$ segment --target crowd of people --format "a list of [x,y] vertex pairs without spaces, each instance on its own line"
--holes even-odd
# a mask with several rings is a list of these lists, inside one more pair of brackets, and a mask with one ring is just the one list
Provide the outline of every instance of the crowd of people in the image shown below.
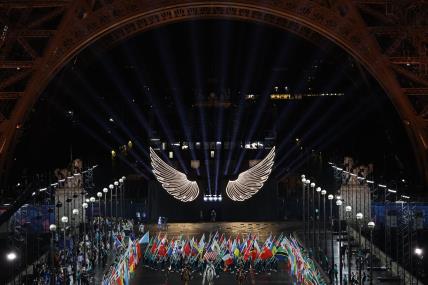
[[95,270],[97,268],[102,272],[107,266],[108,262],[115,263],[115,256],[119,256],[123,248],[117,247],[114,243],[114,238],[120,240],[127,236],[135,238],[138,231],[143,231],[145,227],[141,224],[136,224],[131,220],[98,217],[83,225],[67,228],[66,233],[64,238],[64,231],[57,231],[53,236],[53,248],[51,248],[51,253],[47,256],[45,262],[34,265],[34,283],[39,285],[52,284],[68,284],[72,285],[77,284],[94,284]]

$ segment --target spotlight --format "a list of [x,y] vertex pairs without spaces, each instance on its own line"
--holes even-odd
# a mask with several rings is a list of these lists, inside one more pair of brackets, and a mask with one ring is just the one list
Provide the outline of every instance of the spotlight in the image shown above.
[[114,122],[114,120],[111,116],[109,119],[110,122]]

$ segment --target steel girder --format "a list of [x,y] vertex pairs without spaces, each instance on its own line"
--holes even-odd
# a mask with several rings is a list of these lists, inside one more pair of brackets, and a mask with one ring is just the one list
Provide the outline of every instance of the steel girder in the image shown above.
[[[111,0],[41,1],[7,0],[0,3],[0,173],[4,173],[8,159],[13,153],[13,148],[31,109],[50,81],[61,68],[84,48],[92,44],[102,44],[123,40],[135,33],[155,28],[168,23],[205,18],[232,19],[259,22],[279,27],[298,34],[307,39],[317,41],[324,38],[345,50],[364,66],[367,71],[377,80],[391,100],[400,115],[414,149],[418,165],[424,178],[428,183],[428,133],[425,106],[414,106],[408,96],[424,96],[428,87],[427,69],[427,35],[424,18],[427,10],[421,9],[419,1],[397,1],[307,0],[227,0],[210,1],[168,0]],[[31,38],[46,39],[46,45],[38,49],[31,44]],[[9,107],[4,109],[5,101]]]

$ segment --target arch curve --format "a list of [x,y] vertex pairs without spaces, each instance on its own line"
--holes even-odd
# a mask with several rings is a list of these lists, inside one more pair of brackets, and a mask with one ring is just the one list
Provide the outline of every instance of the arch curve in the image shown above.
[[263,1],[249,0],[221,0],[215,1],[201,0],[197,1],[183,0],[129,0],[125,1],[113,0],[108,4],[97,9],[92,9],[80,1],[72,1],[55,35],[51,40],[43,56],[35,69],[23,95],[18,101],[9,120],[3,121],[0,127],[0,156],[2,169],[5,165],[6,156],[12,152],[17,135],[17,126],[21,126],[25,121],[29,112],[50,81],[67,62],[90,44],[122,40],[133,33],[141,32],[171,23],[189,20],[204,19],[231,19],[258,22],[278,27],[290,31],[298,31],[302,35],[313,32],[331,41],[354,57],[379,83],[389,97],[401,117],[418,158],[419,167],[424,171],[424,177],[428,178],[427,144],[424,123],[417,115],[401,88],[390,67],[388,59],[383,56],[374,37],[370,33],[350,0],[340,6],[328,7],[309,0],[267,0]]

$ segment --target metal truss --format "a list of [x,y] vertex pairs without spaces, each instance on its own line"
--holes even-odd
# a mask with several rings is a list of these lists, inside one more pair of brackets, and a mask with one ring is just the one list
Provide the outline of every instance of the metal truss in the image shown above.
[[428,4],[417,0],[267,0],[219,0],[215,1],[165,0],[51,0],[47,1],[11,0],[0,0],[0,173],[4,173],[12,156],[16,142],[25,128],[25,121],[38,98],[58,71],[84,48],[90,45],[107,46],[126,39],[134,34],[166,24],[182,21],[208,18],[244,20],[263,23],[281,28],[321,45],[337,45],[356,59],[379,83],[391,100],[401,118],[414,149],[416,158],[423,177],[428,182],[428,80]]

